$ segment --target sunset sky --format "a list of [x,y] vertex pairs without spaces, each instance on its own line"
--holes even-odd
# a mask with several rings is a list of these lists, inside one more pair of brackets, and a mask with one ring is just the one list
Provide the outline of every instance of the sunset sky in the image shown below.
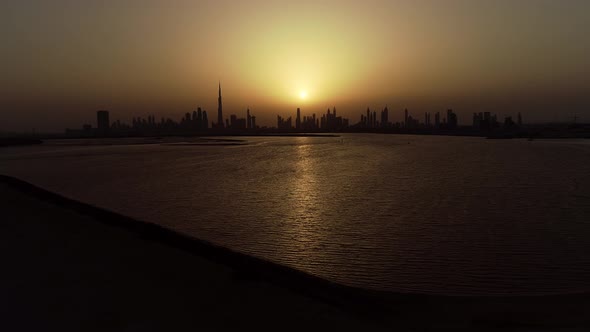
[[176,119],[200,106],[210,113],[209,119],[215,119],[218,81],[222,84],[225,116],[232,114],[243,116],[248,105],[260,125],[275,125],[276,115],[291,116],[301,106],[303,114],[320,113],[333,105],[354,124],[366,108],[381,108],[388,105],[395,121],[400,120],[404,107],[417,115],[454,108],[458,113],[460,123],[469,124],[472,112],[493,111],[501,117],[522,111],[525,121],[571,121],[574,115],[590,123],[590,1],[507,0],[357,1],[270,1],[157,1],[153,0],[103,1],[49,1],[5,0],[0,3],[0,131],[62,131],[65,127],[78,128],[84,123],[96,124],[96,109],[109,109],[112,120],[130,121],[132,117],[152,115]]

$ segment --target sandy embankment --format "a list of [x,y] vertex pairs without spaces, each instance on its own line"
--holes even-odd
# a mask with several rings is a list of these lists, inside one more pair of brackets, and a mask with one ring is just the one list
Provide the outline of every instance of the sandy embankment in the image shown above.
[[513,298],[463,298],[375,293],[337,285],[288,268],[236,253],[167,230],[61,197],[14,179],[0,176],[0,200],[1,204],[0,245],[2,268],[0,274],[0,329],[6,331],[25,331],[154,330],[163,331],[182,330],[243,329],[304,330],[313,329],[348,330],[428,330],[433,329],[500,330],[518,330],[555,329],[590,330],[590,296],[583,295]]

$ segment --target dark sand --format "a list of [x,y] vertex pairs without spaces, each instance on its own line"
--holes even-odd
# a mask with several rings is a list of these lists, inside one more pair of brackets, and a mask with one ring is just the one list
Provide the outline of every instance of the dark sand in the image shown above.
[[0,224],[0,331],[160,331],[261,329],[266,330],[377,330],[420,331],[429,330],[590,331],[590,295],[575,295],[502,298],[424,296],[370,292],[342,286],[287,268],[233,252],[167,230],[61,197],[14,179],[0,176],[1,219]]

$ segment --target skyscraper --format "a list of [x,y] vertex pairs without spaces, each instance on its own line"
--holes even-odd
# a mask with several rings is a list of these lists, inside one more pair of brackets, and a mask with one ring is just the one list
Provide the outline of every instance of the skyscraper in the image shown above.
[[458,125],[458,121],[456,113],[454,113],[452,109],[448,109],[447,112],[447,127],[450,129],[456,129]]
[[372,128],[377,128],[376,113],[376,111],[373,111],[372,116],[372,122],[371,124]]
[[105,110],[100,110],[98,111],[97,112],[97,123],[98,133],[101,135],[106,135],[108,132],[110,126],[109,117],[109,112]]
[[217,124],[219,128],[223,128],[224,126],[222,111],[222,104],[221,87],[219,82],[218,102],[218,120]]
[[389,122],[388,117],[388,110],[387,106],[382,110],[381,115],[381,127],[387,127]]
[[299,130],[301,129],[301,119],[300,108],[297,108],[296,119],[296,129]]
[[247,129],[252,129],[252,116],[250,115],[250,111],[248,107],[247,112]]
[[197,129],[200,130],[204,128],[203,121],[203,113],[200,106],[199,108],[198,106],[197,115]]
[[405,109],[404,114],[404,123],[405,127],[408,127],[408,111],[409,110]]
[[207,113],[208,112],[204,111],[203,112],[202,128],[207,129],[208,129],[208,120]]

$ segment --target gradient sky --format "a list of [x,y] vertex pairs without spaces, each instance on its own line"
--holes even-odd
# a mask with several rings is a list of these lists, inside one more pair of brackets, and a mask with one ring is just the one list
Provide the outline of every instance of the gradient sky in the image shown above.
[[[260,125],[274,125],[277,114],[289,116],[300,106],[304,115],[323,112],[332,105],[355,123],[366,108],[382,108],[387,104],[397,121],[406,107],[416,115],[453,108],[458,112],[460,123],[469,124],[472,112],[493,111],[501,117],[521,111],[525,121],[567,121],[577,115],[582,121],[590,121],[590,1],[507,0],[319,1],[254,0],[250,1],[133,1],[2,0],[0,7],[0,131],[62,131],[65,127],[78,128],[84,123],[96,124],[95,113],[97,109],[110,109],[112,119],[128,122],[135,115],[178,118],[200,105],[210,113],[209,119],[215,119],[217,84],[221,80],[224,97],[224,115],[237,114],[244,117],[248,105]],[[304,101],[298,97],[301,90],[309,92]]]

